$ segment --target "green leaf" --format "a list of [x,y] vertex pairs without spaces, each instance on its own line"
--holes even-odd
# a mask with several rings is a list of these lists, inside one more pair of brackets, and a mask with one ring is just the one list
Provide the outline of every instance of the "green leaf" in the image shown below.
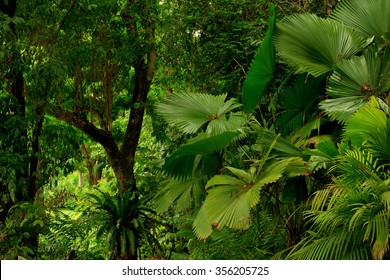
[[184,93],[182,94],[174,93],[156,105],[156,112],[160,115],[170,124],[175,126],[185,133],[191,134],[197,132],[206,124],[210,124],[221,119],[226,121],[226,114],[241,106],[241,104],[237,103],[236,99],[231,99],[225,102],[227,94],[220,95],[216,96],[208,94],[192,93]]
[[367,104],[369,100],[369,96],[380,96],[386,93],[390,88],[390,81],[388,78],[390,74],[390,63],[386,56],[380,56],[376,51],[374,47],[367,49],[364,56],[358,57],[354,57],[350,60],[340,61],[335,67],[335,71],[331,76],[327,88],[327,93],[331,99],[324,100],[320,104],[320,108],[324,110],[331,118],[331,120],[337,120],[343,124],[359,108]]
[[165,173],[176,178],[187,178],[192,175],[194,167],[194,163],[197,155],[212,155],[217,153],[223,149],[237,136],[236,132],[228,131],[221,134],[215,135],[216,136],[205,137],[205,135],[198,135],[198,137],[194,138],[191,142],[180,147],[166,159],[163,168]]
[[351,27],[360,35],[366,38],[370,38],[375,35],[375,41],[382,42],[382,36],[389,32],[390,28],[389,17],[390,19],[390,2],[387,0],[348,0],[342,2],[336,6],[336,8],[332,13],[330,17]]
[[315,78],[310,75],[304,75],[302,74],[297,77],[292,86],[284,89],[279,96],[280,107],[282,111],[277,120],[278,126],[282,128],[286,134],[294,133],[307,122],[307,120],[316,109],[317,100],[319,99],[322,92],[322,78]]
[[[225,175],[216,175],[208,181],[205,187],[207,189],[214,186],[218,185],[222,186],[224,185],[237,186],[241,186],[247,184],[245,183],[249,183],[249,181],[244,181],[241,179],[236,178],[231,176]],[[245,173],[247,172],[243,171],[241,172],[245,172]]]
[[[177,201],[177,206],[175,207],[175,211],[178,212],[185,209],[190,207],[193,203],[198,204],[200,200],[202,200],[204,196],[204,189],[203,180],[198,178],[192,178],[187,180],[180,180],[170,179],[165,182],[166,185],[164,187],[157,196],[155,201],[156,205],[156,212],[159,213],[167,212],[170,207]],[[202,190],[202,192],[199,191]]]
[[341,60],[350,58],[361,50],[367,43],[364,38],[354,33],[352,29],[338,22],[320,18],[312,14],[301,14],[288,17],[276,25],[275,44],[276,48],[281,54],[284,61],[297,70],[297,73],[309,73],[316,77],[331,71],[333,67]]
[[274,132],[270,130],[263,128],[259,131],[258,135],[257,144],[265,148],[271,147],[273,142],[276,140],[274,144],[272,152],[279,155],[283,156],[292,157],[305,157],[301,150],[297,147],[287,140],[279,136]]
[[32,226],[41,225],[39,226],[44,227],[44,222],[41,220],[35,220],[32,225]]
[[263,94],[265,89],[272,77],[275,69],[275,50],[272,42],[272,38],[276,17],[277,6],[270,3],[269,8],[271,15],[268,22],[268,29],[263,41],[250,66],[243,88],[243,102],[244,110],[251,113],[255,111],[256,106],[259,102]]
[[244,230],[248,228],[251,222],[250,211],[259,201],[262,187],[266,185],[277,181],[283,174],[291,159],[286,159],[274,163],[270,165],[256,176],[255,174],[251,175],[243,170],[228,168],[236,177],[224,175],[218,175],[209,180],[207,184],[208,194],[205,201],[197,214],[193,225],[195,234],[200,238],[207,238],[212,232],[214,227],[221,229],[226,226],[233,229],[240,230]]
[[359,146],[366,142],[368,146],[372,149],[373,154],[378,157],[383,159],[390,160],[390,121],[383,111],[379,108],[379,104],[375,97],[371,97],[370,103],[358,110],[348,121],[345,127],[343,135],[345,139],[350,140],[354,145]]

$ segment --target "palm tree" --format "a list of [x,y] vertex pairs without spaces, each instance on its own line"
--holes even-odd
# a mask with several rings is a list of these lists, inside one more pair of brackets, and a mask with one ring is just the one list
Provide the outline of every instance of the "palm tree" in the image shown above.
[[379,103],[375,97],[371,97],[370,103],[359,109],[347,122],[343,136],[344,144],[340,144],[338,150],[333,143],[324,143],[318,146],[311,156],[324,157],[334,165],[330,170],[333,175],[333,182],[326,188],[317,192],[314,197],[311,210],[307,211],[306,215],[311,228],[302,240],[290,253],[288,257],[294,259],[382,259],[390,257],[389,243],[390,237],[390,215],[389,136],[389,117],[380,108]]

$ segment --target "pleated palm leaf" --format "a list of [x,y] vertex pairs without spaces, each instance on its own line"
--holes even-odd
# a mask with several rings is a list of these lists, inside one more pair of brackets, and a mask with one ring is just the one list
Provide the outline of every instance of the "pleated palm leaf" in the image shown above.
[[343,139],[344,143],[350,142],[351,146],[344,144],[337,149],[335,145],[328,142],[317,145],[317,150],[312,155],[323,157],[330,161],[333,166],[330,170],[333,174],[333,183],[325,189],[318,191],[315,195],[311,210],[306,213],[312,228],[308,235],[290,252],[289,259],[381,259],[390,257],[389,243],[390,233],[389,229],[390,223],[390,188],[389,165],[390,161],[389,152],[389,117],[379,108],[379,103],[375,97],[371,97],[370,103],[359,109],[348,121],[344,128]]
[[383,162],[387,162],[390,163],[390,121],[389,116],[384,113],[380,108],[380,104],[376,98],[372,97],[370,99],[370,103],[359,109],[347,123],[344,130],[344,138],[356,146],[363,146],[369,148],[375,156]]
[[173,205],[176,213],[183,211],[187,211],[199,208],[204,199],[205,193],[204,184],[205,186],[205,179],[193,177],[186,180],[174,179],[168,179],[162,184],[163,186],[162,190],[158,193],[155,200],[156,208],[156,212],[160,214],[168,211]]
[[[210,179],[206,185],[207,195],[205,200],[196,216],[193,226],[194,231],[198,238],[207,238],[213,232],[213,228],[221,229],[225,227],[228,227],[234,230],[245,230],[251,225],[251,209],[259,203],[261,196],[263,187],[269,184],[277,181],[283,176],[296,176],[301,175],[306,171],[304,167],[304,161],[299,157],[291,157],[272,161],[269,154],[277,142],[277,137],[270,146],[267,153],[263,155],[262,160],[254,161],[248,171],[231,167],[225,168],[230,174],[217,175]],[[297,173],[298,168],[301,172]],[[294,166],[293,169],[288,167]]]
[[323,90],[322,87],[322,83],[323,79],[314,77],[309,75],[299,75],[292,85],[291,87],[284,88],[278,98],[280,109],[282,110],[276,121],[278,127],[287,135],[291,133],[295,133],[298,129],[307,123],[313,116],[317,109],[318,101]]
[[211,137],[204,133],[201,133],[177,149],[169,156],[165,160],[163,168],[164,173],[176,179],[186,179],[195,176],[200,176],[204,175],[208,176],[212,176],[217,173],[218,169],[219,161],[221,155],[220,153],[228,144],[240,135],[234,131],[226,131]]
[[343,1],[336,7],[335,11],[331,14],[330,18],[343,23],[354,29],[356,33],[368,39],[375,36],[375,41],[379,43],[384,43],[384,36],[390,32],[390,1],[386,0],[346,0],[348,1]]
[[332,120],[336,120],[343,123],[359,108],[363,106],[369,102],[371,96],[376,96],[378,97],[385,96],[390,89],[390,62],[388,54],[381,55],[377,53],[375,47],[369,47],[366,51],[364,56],[356,56],[349,60],[341,61],[335,66],[335,70],[329,79],[327,90],[327,95],[330,97],[320,103],[320,107],[329,115]]
[[208,179],[217,173],[220,166],[221,152],[227,145],[237,137],[237,132],[231,131],[227,131],[214,136],[208,136],[204,133],[200,133],[199,135],[177,149],[170,156],[166,158],[163,167],[164,173],[170,176],[166,181],[161,184],[162,188],[155,198],[156,208],[158,213],[166,212],[173,205],[176,212],[184,210],[189,210],[198,209],[204,198],[205,194],[204,186]]
[[227,130],[237,123],[237,118],[245,120],[245,118],[234,115],[232,120],[229,119],[230,114],[233,110],[242,106],[236,99],[230,99],[226,101],[227,94],[225,94],[214,96],[209,94],[195,93],[174,93],[156,105],[156,112],[160,115],[170,124],[176,127],[185,133],[191,134],[200,132],[204,128],[206,127],[205,131],[210,135],[214,135]]
[[307,235],[290,253],[288,259],[381,259],[390,257],[389,251],[390,201],[390,181],[387,174],[383,170],[383,166],[378,166],[376,161],[369,152],[358,150],[350,150],[335,162],[342,173],[339,177],[335,178],[333,183],[325,189],[317,192],[313,201],[312,210],[305,212],[309,222],[312,226]]
[[339,61],[351,58],[367,45],[366,39],[357,34],[349,27],[335,21],[320,18],[312,14],[302,14],[291,16],[276,24],[277,28],[274,38],[276,48],[282,56],[282,59],[295,69],[297,73],[308,73],[316,77],[331,72],[333,68]]

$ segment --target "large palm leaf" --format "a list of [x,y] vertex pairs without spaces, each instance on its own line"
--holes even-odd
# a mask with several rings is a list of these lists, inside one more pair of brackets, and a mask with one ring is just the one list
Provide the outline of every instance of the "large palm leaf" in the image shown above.
[[320,18],[311,14],[296,15],[286,18],[281,22],[276,24],[277,28],[275,39],[275,44],[276,48],[281,54],[283,59],[299,73],[303,73],[307,72],[317,77],[332,70],[333,66],[343,59],[348,59],[360,51],[366,44],[366,40],[351,29],[340,23],[335,21]]
[[171,206],[175,204],[175,212],[177,213],[184,210],[187,210],[199,207],[204,198],[205,193],[204,186],[204,180],[201,178],[191,178],[186,180],[168,179],[165,183],[163,188],[158,194],[155,201],[156,205],[156,211],[159,213],[167,212]]
[[[223,126],[228,122],[227,113],[241,106],[235,99],[230,99],[225,102],[227,94],[215,96],[207,94],[195,93],[184,93],[182,94],[174,93],[155,106],[157,111],[170,124],[175,126],[185,133],[193,134],[199,131],[206,124],[211,125],[208,131],[211,134],[217,134],[221,132]],[[213,128],[218,128],[217,132],[211,129]]]
[[387,93],[390,88],[390,62],[386,56],[380,56],[373,47],[367,50],[364,56],[358,57],[353,57],[352,59],[339,62],[335,67],[335,72],[330,76],[327,92],[330,98],[320,103],[320,107],[333,119],[343,123],[359,108],[368,103],[370,95],[381,96]]
[[272,77],[275,69],[275,50],[272,41],[273,32],[276,18],[276,10],[277,6],[273,4],[270,4],[269,9],[271,14],[268,25],[268,29],[263,41],[259,49],[254,58],[250,67],[244,83],[243,92],[243,104],[245,112],[254,112],[255,108],[264,92],[265,89]]
[[226,168],[234,175],[218,175],[212,178],[207,184],[208,193],[205,201],[197,214],[194,224],[194,232],[200,238],[207,238],[212,232],[214,227],[221,229],[226,226],[235,229],[243,230],[248,228],[251,222],[250,215],[250,210],[259,202],[261,189],[267,184],[275,182],[283,175],[285,169],[289,162],[283,161],[269,166],[261,174],[257,174],[257,169],[253,167],[248,172],[230,167]]
[[167,158],[165,160],[163,167],[165,173],[175,178],[186,179],[196,173],[197,169],[201,169],[203,174],[207,174],[211,176],[215,174],[217,170],[219,153],[222,150],[238,135],[237,132],[231,131],[226,131],[226,132],[213,136],[208,137],[206,134],[200,134],[184,145],[180,147]]
[[[293,259],[382,259],[385,255],[389,253],[389,231],[390,209],[388,206],[390,196],[390,192],[388,186],[389,182],[374,179],[372,180],[367,180],[362,183],[358,180],[353,184],[351,180],[349,183],[337,180],[345,175],[343,175],[333,181],[336,182],[327,188],[316,193],[313,204],[312,210],[305,212],[309,222],[312,226],[300,243],[290,252],[288,258]],[[351,166],[349,161],[347,168],[350,170],[356,168],[361,168],[361,166]],[[362,164],[370,169],[370,166],[362,162],[358,163],[360,165]]]
[[285,134],[295,133],[297,129],[301,127],[311,118],[317,107],[318,100],[322,92],[322,78],[315,78],[310,75],[299,75],[292,86],[283,89],[278,99],[282,111],[278,117],[277,122],[278,126],[281,127]]
[[[276,182],[284,175],[288,177],[300,176],[306,172],[305,164],[301,157],[296,155],[302,155],[299,149],[290,144],[283,141],[278,141],[279,138],[275,133],[267,134],[268,138],[273,138],[265,150],[261,160],[255,160],[248,171],[231,167],[224,168],[231,174],[217,175],[210,179],[206,186],[208,193],[205,201],[199,211],[194,222],[194,231],[199,238],[207,238],[212,232],[214,227],[220,229],[226,226],[233,229],[243,230],[248,228],[251,222],[250,212],[253,207],[259,203],[261,195],[262,188],[268,184]],[[270,155],[274,148],[286,155],[291,157],[284,158],[279,158],[273,161]]]
[[373,97],[371,96],[370,103],[360,109],[350,118],[345,127],[344,137],[352,142],[355,146],[361,146],[365,144],[370,148],[376,157],[385,161],[390,161],[390,121],[388,117],[379,107],[379,102]]
[[357,33],[366,38],[370,38],[374,35],[377,42],[383,42],[383,37],[385,34],[390,32],[390,1],[386,0],[348,0],[346,1],[342,1],[331,15],[332,19],[339,21],[353,28]]
[[[305,213],[312,228],[297,246],[291,252],[287,258],[300,259],[366,259],[370,258],[381,259],[389,255],[390,192],[387,160],[381,162],[373,156],[374,149],[381,145],[381,137],[377,138],[375,134],[384,135],[381,131],[385,129],[387,119],[380,110],[374,97],[371,103],[360,109],[351,117],[347,124],[346,131],[343,136],[343,141],[350,140],[356,148],[350,148],[345,144],[340,144],[338,150],[332,142],[326,142],[316,145],[317,150],[312,152],[312,155],[325,158],[333,164],[329,172],[334,172],[333,183],[326,188],[316,192],[313,201],[311,209]],[[382,153],[376,153],[383,161],[384,157]],[[367,130],[371,130],[371,135],[367,134]]]

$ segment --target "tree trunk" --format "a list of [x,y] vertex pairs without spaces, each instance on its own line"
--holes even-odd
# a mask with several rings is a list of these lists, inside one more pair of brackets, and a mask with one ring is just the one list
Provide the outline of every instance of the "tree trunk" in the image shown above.
[[[121,15],[126,25],[127,33],[135,39],[138,44],[136,52],[138,57],[134,65],[135,75],[135,82],[134,89],[132,93],[132,104],[129,118],[124,138],[121,147],[118,146],[108,128],[102,124],[100,129],[91,121],[89,121],[76,112],[67,111],[59,106],[54,106],[48,110],[56,118],[65,122],[81,130],[93,140],[101,144],[105,149],[108,159],[117,179],[120,190],[124,192],[129,189],[136,195],[135,201],[137,201],[139,196],[139,191],[136,185],[134,173],[135,155],[141,131],[147,97],[155,72],[157,60],[157,53],[155,47],[155,38],[154,29],[155,24],[152,13],[152,9],[145,4],[141,5],[139,8],[143,18],[143,23],[146,34],[146,47],[138,43],[145,40],[138,32],[137,28],[136,19],[131,12],[131,6],[138,1],[129,0],[126,5]],[[129,247],[126,253],[126,258],[137,259],[137,253],[131,254]],[[139,233],[136,234],[138,240]],[[148,51],[143,52],[144,48]]]
[[30,162],[29,183],[29,196],[30,198],[34,198],[38,190],[37,182],[37,178],[39,170],[39,160],[38,155],[40,150],[39,145],[39,139],[43,125],[44,117],[41,109],[37,108],[35,116],[36,116],[35,124],[33,132],[32,147],[32,157]]
[[97,183],[97,181],[93,173],[93,165],[86,147],[84,143],[81,143],[80,146],[80,150],[82,154],[86,165],[88,170],[88,180],[90,185],[96,185]]

